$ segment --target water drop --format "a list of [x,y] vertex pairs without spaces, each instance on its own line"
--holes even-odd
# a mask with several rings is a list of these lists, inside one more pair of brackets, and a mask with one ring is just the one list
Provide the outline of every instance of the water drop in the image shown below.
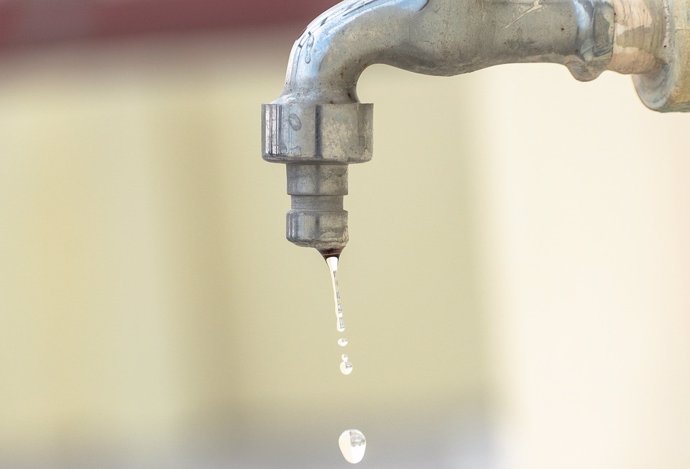
[[345,347],[349,344],[349,340],[347,338],[343,337],[341,338],[339,338],[337,342],[340,347]]
[[352,464],[356,464],[362,461],[364,457],[366,449],[366,439],[364,435],[361,431],[354,429],[343,431],[338,440],[339,447],[346,461]]
[[342,361],[340,364],[340,370],[342,374],[347,376],[351,374],[353,370],[353,364],[348,361]]

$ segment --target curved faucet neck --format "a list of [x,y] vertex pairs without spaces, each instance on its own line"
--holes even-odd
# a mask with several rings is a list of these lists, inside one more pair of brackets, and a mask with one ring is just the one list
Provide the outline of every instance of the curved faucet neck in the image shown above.
[[[625,73],[639,73],[649,71],[658,65],[657,57],[662,49],[663,28],[653,26],[664,23],[658,14],[664,9],[654,3],[662,0],[427,0],[349,0],[336,5],[315,19],[293,46],[282,97],[276,102],[316,102],[336,104],[357,102],[356,86],[363,69],[375,63],[386,64],[414,72],[432,75],[456,75],[503,63],[538,62],[560,63],[566,65],[578,80],[591,80],[608,68]],[[639,3],[646,3],[645,14],[637,13]]]
[[[648,73],[662,68],[666,43],[665,2],[677,0],[348,0],[337,5],[313,21],[293,47],[283,93],[276,101],[263,107],[263,157],[268,161],[287,164],[288,192],[292,197],[292,207],[287,217],[287,238],[297,245],[314,247],[323,252],[341,252],[348,240],[348,218],[342,201],[347,192],[347,165],[368,161],[372,154],[372,105],[359,103],[355,88],[361,74],[370,64],[381,63],[424,74],[450,76],[504,63],[545,62],[565,64],[578,80],[591,80],[607,69],[628,73]],[[675,96],[675,88],[650,73],[652,91],[664,84],[663,96],[650,95],[653,102]],[[662,78],[678,75],[672,67]]]

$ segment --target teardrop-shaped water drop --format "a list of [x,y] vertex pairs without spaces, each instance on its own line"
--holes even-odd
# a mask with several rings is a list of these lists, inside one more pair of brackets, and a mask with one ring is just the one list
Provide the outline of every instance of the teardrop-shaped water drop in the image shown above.
[[340,449],[346,461],[352,464],[356,464],[362,461],[364,457],[366,449],[366,439],[364,435],[361,431],[355,429],[351,429],[343,432],[340,436],[338,441]]
[[341,338],[339,338],[337,342],[340,347],[345,347],[349,344],[349,340],[347,338],[343,337]]
[[340,370],[343,375],[350,375],[353,371],[353,364],[348,361],[342,361],[340,364]]

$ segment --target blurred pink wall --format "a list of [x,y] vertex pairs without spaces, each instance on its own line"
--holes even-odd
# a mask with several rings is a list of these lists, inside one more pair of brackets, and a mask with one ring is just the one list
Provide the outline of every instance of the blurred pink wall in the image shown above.
[[335,4],[336,0],[133,0],[101,0],[97,1],[67,0],[54,1],[42,0],[12,0],[0,2],[0,48],[8,48],[78,40],[90,40],[167,33],[200,32],[213,30],[228,31],[294,25],[296,32],[322,11]]

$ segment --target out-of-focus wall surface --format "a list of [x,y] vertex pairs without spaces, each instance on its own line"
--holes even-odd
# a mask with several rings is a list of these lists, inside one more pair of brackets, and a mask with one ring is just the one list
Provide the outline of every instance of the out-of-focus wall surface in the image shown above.
[[686,468],[690,462],[690,339],[690,233],[686,115],[658,115],[641,107],[628,78],[608,75],[586,85],[575,82],[564,69],[552,66],[501,67],[451,79],[425,77],[376,66],[363,75],[359,97],[375,104],[375,160],[350,171],[350,244],[343,255],[340,278],[355,373],[340,376],[328,271],[317,254],[284,241],[285,168],[261,161],[259,105],[278,96],[292,37],[273,35],[223,35],[64,48],[5,57],[0,78],[0,467],[341,467],[336,441],[341,431],[354,426],[366,432],[370,445],[364,465],[382,468]]
[[[337,436],[348,427],[362,428],[371,442],[367,462],[378,467],[418,467],[422,460],[441,466],[488,457],[486,367],[471,234],[469,155],[475,155],[470,106],[445,106],[477,94],[471,82],[437,80],[430,90],[424,78],[380,68],[370,71],[361,95],[377,102],[383,112],[377,117],[378,159],[352,171],[350,200],[352,242],[342,259],[341,280],[354,373],[346,378],[338,372],[339,354],[327,266],[315,251],[297,248],[284,241],[285,212],[289,208],[284,167],[260,160],[260,104],[279,95],[292,37],[216,36],[176,41],[153,40],[35,52],[8,58],[0,85],[0,303],[2,326],[0,330],[0,461],[4,466],[58,467],[336,467],[344,463],[337,450]],[[443,135],[461,142],[462,152]]]
[[592,83],[578,84],[556,65],[505,66],[481,72],[486,106],[481,134],[485,158],[476,162],[482,208],[483,287],[492,338],[490,347],[502,410],[501,431],[506,468],[686,468],[690,462],[690,228],[689,147],[690,116],[686,114],[663,115],[649,111],[640,104],[628,77],[607,73]]

